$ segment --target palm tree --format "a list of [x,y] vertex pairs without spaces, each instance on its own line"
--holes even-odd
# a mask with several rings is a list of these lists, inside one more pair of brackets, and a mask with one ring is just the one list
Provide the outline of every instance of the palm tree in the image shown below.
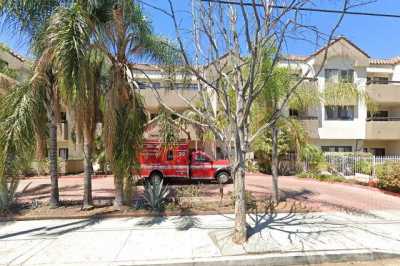
[[14,86],[6,96],[0,98],[0,210],[7,209],[12,200],[16,187],[15,176],[21,173],[21,170],[25,168],[32,158],[35,148],[35,135],[43,133],[40,127],[42,126],[41,122],[46,115],[46,111],[44,105],[44,94],[40,91],[35,91],[31,89],[30,83],[27,81]]
[[[0,14],[4,17],[4,22],[3,26],[14,27],[16,31],[26,34],[33,49],[38,58],[34,72],[35,72],[29,87],[35,91],[43,91],[45,96],[42,99],[47,112],[49,133],[49,152],[51,185],[51,190],[50,205],[56,208],[59,204],[58,178],[57,165],[57,124],[59,112],[59,93],[54,70],[49,62],[49,58],[51,51],[45,49],[42,41],[44,34],[44,30],[53,11],[59,7],[72,1],[66,0],[48,0],[44,1],[28,0],[5,0],[0,2]],[[43,137],[42,140],[37,142],[43,149]],[[40,128],[42,134],[44,132],[43,128]]]
[[84,205],[91,205],[90,188],[92,149],[94,142],[94,131],[96,119],[99,90],[98,77],[102,68],[96,58],[109,65],[108,74],[109,79],[105,95],[104,124],[104,137],[107,156],[113,170],[116,193],[115,205],[119,206],[130,201],[129,197],[123,197],[123,191],[129,191],[132,180],[131,168],[137,166],[135,159],[140,148],[144,127],[145,117],[141,100],[128,73],[134,61],[146,58],[153,60],[169,59],[170,47],[169,43],[164,40],[153,35],[149,22],[145,19],[139,6],[128,0],[117,1],[106,0],[93,2],[78,1],[69,6],[58,8],[49,21],[46,31],[47,39],[47,47],[52,50],[52,55],[57,69],[60,86],[69,105],[79,119],[78,123],[82,123],[85,146],[85,190]]
[[93,34],[93,29],[92,24],[96,22],[96,17],[86,11],[87,9],[96,11],[95,7],[83,6],[77,3],[75,3],[67,7],[61,7],[56,10],[49,20],[46,30],[46,45],[52,52],[52,59],[57,70],[57,78],[63,99],[73,116],[77,130],[78,138],[83,137],[84,155],[84,185],[83,208],[84,210],[92,208],[92,187],[91,182],[93,167],[92,168],[93,147],[95,139],[96,124],[99,120],[99,100],[101,93],[100,89],[101,83],[101,73],[104,61],[104,57],[96,50],[90,48],[90,38]]
[[104,120],[104,135],[106,151],[114,173],[114,180],[116,192],[115,206],[119,207],[130,199],[123,197],[124,187],[129,187],[132,180],[131,171],[132,167],[138,166],[135,159],[140,148],[144,129],[145,116],[140,98],[132,81],[127,72],[131,67],[135,60],[140,60],[144,58],[148,58],[154,61],[162,61],[171,59],[171,45],[164,40],[153,35],[150,24],[145,18],[140,7],[131,1],[123,0],[115,3],[113,7],[111,19],[99,27],[96,34],[97,39],[95,44],[98,49],[102,51],[110,62],[111,67],[110,76],[110,85],[106,95],[106,104]]

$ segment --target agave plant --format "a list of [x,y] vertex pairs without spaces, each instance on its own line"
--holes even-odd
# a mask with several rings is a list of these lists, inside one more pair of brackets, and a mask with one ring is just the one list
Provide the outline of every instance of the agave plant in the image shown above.
[[145,185],[144,200],[145,198],[146,206],[149,208],[154,212],[158,212],[163,210],[164,205],[170,192],[168,186],[163,186],[163,180],[159,181],[161,182],[146,182]]

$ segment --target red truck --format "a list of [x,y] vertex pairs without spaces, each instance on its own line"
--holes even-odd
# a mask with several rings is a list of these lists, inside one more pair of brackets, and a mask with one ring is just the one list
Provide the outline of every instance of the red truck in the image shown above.
[[229,160],[212,160],[211,157],[202,151],[191,151],[189,148],[189,144],[184,142],[171,145],[165,145],[158,141],[150,141],[148,140],[144,142],[144,146],[139,158],[140,164],[140,174],[142,178],[153,180],[159,180],[165,177],[187,178],[195,180],[215,180],[221,183],[227,183],[231,178]]

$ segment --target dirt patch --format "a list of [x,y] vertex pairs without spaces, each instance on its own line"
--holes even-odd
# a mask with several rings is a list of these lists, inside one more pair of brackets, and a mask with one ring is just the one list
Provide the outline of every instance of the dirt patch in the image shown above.
[[[184,198],[169,202],[166,206],[163,212],[155,213],[143,208],[138,208],[125,206],[120,209],[116,209],[109,201],[98,202],[92,210],[82,210],[82,202],[78,201],[62,201],[60,208],[50,208],[48,204],[40,203],[36,206],[32,204],[22,203],[16,204],[6,213],[0,214],[0,221],[19,220],[61,219],[105,218],[108,217],[134,217],[157,216],[195,215],[214,214],[225,214],[234,213],[234,208],[230,199],[218,200],[211,200],[210,198],[194,197],[184,197]],[[319,209],[307,205],[301,201],[290,200],[282,202],[277,205],[267,201],[257,200],[248,204],[248,213],[255,213],[278,212],[295,212],[299,213],[319,211]]]

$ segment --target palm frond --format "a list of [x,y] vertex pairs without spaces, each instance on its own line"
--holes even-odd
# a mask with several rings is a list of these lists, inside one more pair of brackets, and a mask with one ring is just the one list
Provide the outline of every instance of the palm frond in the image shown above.
[[4,97],[0,99],[0,190],[0,208],[6,208],[9,203],[9,193],[4,193],[8,190],[7,183],[8,179],[17,175],[24,169],[31,160],[33,156],[36,142],[36,133],[39,127],[45,127],[47,123],[41,124],[37,123],[46,121],[43,118],[43,95],[32,89],[29,82],[25,82],[18,85],[14,88]]

